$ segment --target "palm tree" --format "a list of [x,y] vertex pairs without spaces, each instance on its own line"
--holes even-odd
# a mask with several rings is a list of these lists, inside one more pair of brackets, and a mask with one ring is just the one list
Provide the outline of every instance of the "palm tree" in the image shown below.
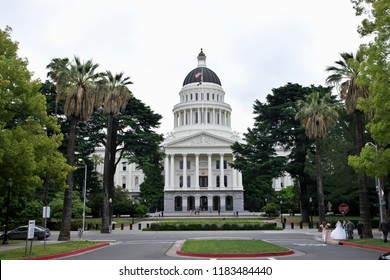
[[[76,126],[79,122],[87,120],[91,115],[94,109],[95,103],[97,99],[97,89],[95,80],[102,75],[94,72],[99,65],[90,60],[82,63],[78,57],[74,57],[74,62],[70,63],[65,59],[55,59],[46,67],[49,69],[48,76],[54,81],[59,96],[65,96],[64,112],[70,123],[67,147],[67,164],[74,167],[75,159]],[[72,195],[74,184],[74,176],[73,171],[68,173],[66,180],[67,186],[64,196],[64,205],[60,232],[58,240],[70,240],[70,235],[72,211]]]
[[[326,71],[332,73],[326,80],[326,84],[334,85],[338,88],[340,99],[344,101],[344,105],[348,114],[352,114],[354,120],[356,145],[356,154],[359,155],[364,145],[364,113],[357,108],[359,98],[366,99],[369,97],[369,91],[367,86],[362,86],[357,83],[357,79],[360,73],[359,68],[364,60],[363,53],[359,50],[355,56],[351,53],[341,53],[340,55],[342,59],[335,62],[335,65],[326,67]],[[371,225],[371,220],[369,208],[367,177],[363,174],[357,174],[359,190],[359,202],[360,216],[365,228],[364,237],[369,238],[373,237]]]
[[318,200],[319,218],[320,222],[325,221],[325,213],[324,196],[322,176],[321,151],[320,147],[321,141],[326,137],[329,127],[335,123],[338,116],[335,105],[332,101],[330,93],[327,93],[321,97],[319,92],[314,92],[307,97],[306,101],[300,100],[297,103],[299,111],[296,113],[295,119],[300,120],[301,124],[305,129],[306,135],[311,139],[315,140],[316,157],[315,155],[316,163],[316,172],[317,190]]
[[114,177],[116,162],[116,130],[115,128],[116,124],[115,117],[126,109],[129,99],[132,98],[132,94],[127,85],[132,84],[129,77],[123,77],[123,73],[113,75],[110,71],[106,71],[104,83],[103,111],[107,116],[107,137],[106,141],[104,162],[103,185],[102,223],[101,232],[104,233],[109,233],[113,215],[113,209],[115,194]]

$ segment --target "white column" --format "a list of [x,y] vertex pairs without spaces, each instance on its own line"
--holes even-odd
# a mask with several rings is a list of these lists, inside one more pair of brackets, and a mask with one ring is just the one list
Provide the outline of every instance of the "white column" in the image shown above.
[[242,181],[242,173],[239,171],[237,171],[238,175],[238,184],[239,188],[243,189],[241,188],[243,188]]
[[212,169],[212,154],[208,154],[208,188],[211,190],[213,187]]
[[201,117],[200,108],[198,108],[198,124],[202,123],[201,122]]
[[223,187],[224,187],[224,154],[220,154],[220,186]]
[[173,189],[174,189],[174,184],[175,186],[174,179],[174,154],[171,154],[170,157],[170,162],[171,160],[170,165],[171,165],[170,168],[170,188]]
[[165,155],[164,167],[165,175],[165,187],[163,188],[168,189],[169,187],[169,155]]
[[187,155],[185,154],[183,154],[183,188],[187,188]]
[[195,181],[195,189],[199,190],[199,154],[195,154],[196,159],[195,160],[195,178],[196,176]]

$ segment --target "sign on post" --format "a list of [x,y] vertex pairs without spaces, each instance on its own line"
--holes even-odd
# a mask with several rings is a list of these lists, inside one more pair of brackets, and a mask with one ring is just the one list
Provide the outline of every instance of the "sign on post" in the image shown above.
[[28,234],[27,239],[33,239],[34,237],[35,224],[35,220],[29,220],[28,225]]
[[344,215],[348,213],[349,209],[349,206],[345,203],[341,203],[338,208],[339,212]]
[[50,218],[50,206],[44,206],[43,209],[43,213],[42,217],[45,218]]

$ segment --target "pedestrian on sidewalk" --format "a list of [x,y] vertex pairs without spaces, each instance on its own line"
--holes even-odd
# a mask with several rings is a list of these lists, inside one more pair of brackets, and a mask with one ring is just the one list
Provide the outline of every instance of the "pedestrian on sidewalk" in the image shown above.
[[329,223],[323,222],[320,226],[320,227],[322,231],[322,239],[325,244],[329,239],[330,234],[329,233],[330,224]]
[[352,240],[353,238],[353,232],[355,227],[353,223],[352,223],[349,219],[346,225],[347,233],[347,238],[348,240]]
[[381,230],[383,234],[384,243],[388,242],[387,241],[388,234],[390,230],[390,226],[389,221],[385,220],[384,221],[380,223],[379,228],[379,230]]
[[365,229],[364,225],[359,219],[359,223],[358,221],[356,228],[357,226],[358,235],[361,240],[363,237],[363,232]]

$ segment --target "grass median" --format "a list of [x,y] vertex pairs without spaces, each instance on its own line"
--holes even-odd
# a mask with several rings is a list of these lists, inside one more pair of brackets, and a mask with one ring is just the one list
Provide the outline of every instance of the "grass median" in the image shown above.
[[290,249],[260,240],[186,240],[180,250],[182,252],[188,253],[203,254],[250,254],[273,253],[277,253],[286,252]]
[[[31,249],[31,255],[30,252],[30,241],[27,245],[27,251],[25,246],[23,247],[8,250],[0,252],[0,260],[15,260],[27,258],[32,258],[53,255],[69,252],[91,247],[102,244],[104,242],[84,241],[68,241],[64,242],[61,242],[53,244],[47,244],[45,245],[41,244],[37,245],[33,245]],[[2,246],[8,246],[7,244]]]

